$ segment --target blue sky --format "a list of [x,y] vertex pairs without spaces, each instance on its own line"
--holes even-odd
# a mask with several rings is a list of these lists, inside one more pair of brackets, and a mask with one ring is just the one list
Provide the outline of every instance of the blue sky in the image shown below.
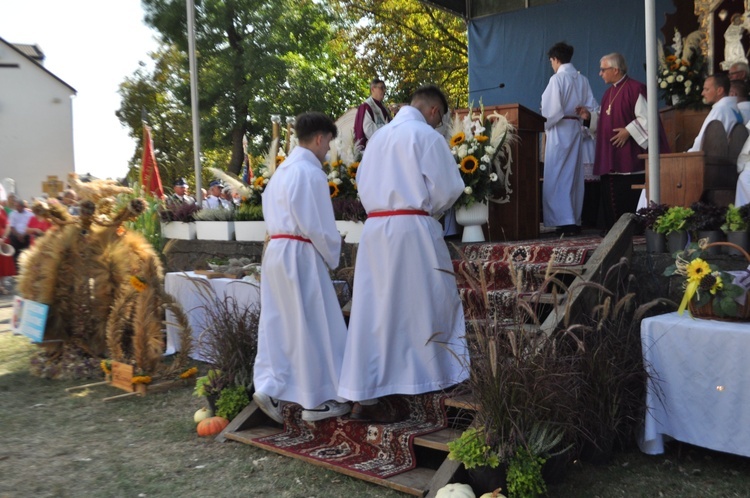
[[11,43],[37,44],[46,55],[45,67],[78,91],[78,95],[73,100],[75,161],[78,174],[90,173],[98,177],[122,177],[127,172],[128,162],[135,149],[135,144],[114,114],[121,104],[117,86],[138,68],[139,60],[150,64],[149,53],[157,48],[154,32],[142,23],[143,13],[140,0],[0,0],[0,37]]

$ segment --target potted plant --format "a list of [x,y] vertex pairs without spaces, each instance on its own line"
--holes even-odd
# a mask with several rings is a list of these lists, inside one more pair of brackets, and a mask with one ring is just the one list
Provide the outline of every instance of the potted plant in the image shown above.
[[196,221],[196,228],[197,238],[201,240],[219,240],[226,241],[234,239],[234,210],[221,208],[204,208],[194,214]]
[[[750,205],[739,207],[730,204],[726,212],[725,223],[720,227],[726,235],[727,241],[737,245],[747,251],[750,246],[750,234],[748,231],[750,224]],[[731,255],[742,255],[742,253],[728,246],[727,253]]]
[[196,227],[194,221],[194,214],[200,210],[200,206],[195,203],[189,202],[182,202],[170,197],[159,206],[159,214],[162,225],[162,233],[165,238],[174,239],[191,240],[196,238]]
[[471,427],[464,431],[458,439],[448,443],[449,452],[447,457],[452,460],[461,462],[467,471],[469,478],[469,483],[474,491],[478,495],[500,488],[505,488],[505,466],[500,467],[500,460],[497,452],[488,444],[486,431],[481,427]]
[[[693,213],[688,222],[689,229],[695,233],[697,239],[707,239],[709,243],[718,242],[722,240],[724,235],[721,227],[725,220],[727,208],[699,201],[691,205]],[[721,246],[716,246],[708,249],[708,254],[715,255],[721,253]]]
[[266,227],[263,215],[262,206],[258,204],[252,204],[244,202],[239,205],[235,211],[235,239],[238,241],[264,241],[266,233]]
[[658,217],[654,225],[654,229],[658,233],[664,234],[667,238],[667,244],[669,252],[672,253],[681,250],[686,246],[688,241],[687,222],[690,217],[693,213],[692,209],[679,206],[672,206],[662,215]]
[[667,204],[657,204],[651,201],[648,206],[637,211],[638,220],[644,231],[646,240],[647,250],[650,253],[662,253],[666,252],[666,238],[664,234],[656,232],[654,228],[657,219],[661,216],[665,214],[669,207]]
[[196,377],[196,384],[192,395],[198,397],[205,397],[212,412],[216,414],[217,406],[217,401],[222,390],[230,384],[230,379],[218,369],[210,369],[205,376]]

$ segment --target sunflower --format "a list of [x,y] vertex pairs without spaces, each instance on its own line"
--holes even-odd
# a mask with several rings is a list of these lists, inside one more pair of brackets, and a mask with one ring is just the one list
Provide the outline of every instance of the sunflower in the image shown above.
[[198,371],[197,367],[193,367],[180,374],[180,378],[183,379],[187,379],[196,375]]
[[476,141],[480,143],[484,143],[485,141],[489,140],[489,137],[485,135],[477,135],[474,137]]
[[463,143],[464,142],[466,137],[464,132],[459,132],[452,137],[450,141],[450,146],[453,147],[457,146]]
[[707,275],[711,273],[709,265],[707,262],[700,258],[696,258],[688,264],[686,269],[687,273],[688,281],[693,282],[699,282]]
[[277,155],[276,158],[276,166],[279,166],[286,158],[285,156],[281,155]]
[[338,168],[343,164],[343,161],[341,160],[336,160],[338,161],[334,161],[330,166],[331,166],[331,169]]
[[145,281],[143,281],[140,277],[136,276],[131,276],[130,278],[130,282],[137,292],[143,292],[148,286]]
[[463,158],[460,164],[460,170],[464,173],[468,174],[472,174],[478,169],[479,165],[479,161],[475,156],[471,155],[467,155],[467,156]]
[[259,177],[256,177],[253,183],[253,186],[256,188],[263,188],[264,184],[264,178],[261,176],[257,176]]
[[148,384],[152,382],[152,378],[151,377],[146,375],[141,375],[143,376],[136,376],[132,377],[132,381],[131,379],[132,384]]
[[337,184],[332,181],[329,181],[328,184],[329,185],[330,197],[333,198],[337,197],[339,194],[339,188]]
[[100,362],[100,366],[105,375],[110,375],[111,373],[111,360],[103,360]]
[[717,274],[713,274],[711,275],[715,277],[715,282],[712,287],[711,286],[710,293],[715,296],[717,292],[722,290],[724,286],[723,287],[723,282],[721,277]]
[[360,162],[354,162],[348,166],[347,171],[348,176],[353,179],[357,176],[356,175]]

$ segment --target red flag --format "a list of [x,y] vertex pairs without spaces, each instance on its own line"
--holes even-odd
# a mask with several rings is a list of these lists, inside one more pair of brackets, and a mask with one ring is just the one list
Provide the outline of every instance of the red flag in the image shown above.
[[141,172],[141,183],[146,191],[157,197],[162,198],[164,194],[159,172],[154,153],[153,144],[150,127],[144,124],[143,148],[143,152]]

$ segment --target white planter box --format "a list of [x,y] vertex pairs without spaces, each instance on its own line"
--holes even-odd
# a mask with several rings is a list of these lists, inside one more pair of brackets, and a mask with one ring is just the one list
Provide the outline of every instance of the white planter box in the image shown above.
[[196,226],[194,222],[185,223],[183,222],[161,222],[161,228],[162,236],[165,238],[187,240],[191,240],[196,238]]
[[195,221],[197,238],[201,240],[219,240],[224,241],[233,240],[235,231],[234,225],[234,221]]
[[266,233],[266,225],[264,221],[234,221],[235,231],[235,239],[238,241],[264,241]]
[[336,225],[339,232],[342,236],[346,234],[344,239],[346,243],[359,243],[364,226],[364,222],[360,222],[346,221],[337,220]]

